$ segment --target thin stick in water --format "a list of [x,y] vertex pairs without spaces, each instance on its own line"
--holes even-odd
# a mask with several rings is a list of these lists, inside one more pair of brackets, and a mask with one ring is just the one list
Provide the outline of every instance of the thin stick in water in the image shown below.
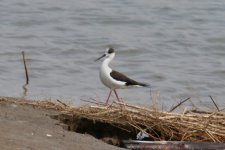
[[23,60],[25,72],[26,78],[26,84],[29,84],[29,77],[27,68],[25,56],[25,52],[23,50],[22,52]]

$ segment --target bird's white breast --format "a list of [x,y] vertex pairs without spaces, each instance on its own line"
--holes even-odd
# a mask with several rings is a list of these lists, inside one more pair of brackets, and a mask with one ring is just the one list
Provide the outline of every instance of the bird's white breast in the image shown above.
[[118,81],[114,79],[110,76],[110,74],[112,71],[111,67],[110,69],[107,63],[107,61],[104,61],[101,66],[100,71],[100,78],[103,84],[108,87],[108,88],[113,89],[125,88],[125,82]]

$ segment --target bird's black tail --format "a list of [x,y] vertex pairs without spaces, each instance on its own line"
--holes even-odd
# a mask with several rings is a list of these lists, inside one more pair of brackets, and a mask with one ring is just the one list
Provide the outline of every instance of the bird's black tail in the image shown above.
[[149,87],[150,89],[150,84],[142,83],[138,83],[140,86],[145,87]]

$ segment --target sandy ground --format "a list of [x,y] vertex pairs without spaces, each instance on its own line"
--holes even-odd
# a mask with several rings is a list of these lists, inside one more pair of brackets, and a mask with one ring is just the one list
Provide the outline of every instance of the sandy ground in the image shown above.
[[25,105],[17,105],[13,103],[7,102],[0,103],[0,149],[3,150],[122,150],[122,148],[114,147],[116,146],[109,145],[89,135],[72,132],[64,130],[57,120],[52,120],[49,116],[58,114],[58,112],[50,110],[47,110]]

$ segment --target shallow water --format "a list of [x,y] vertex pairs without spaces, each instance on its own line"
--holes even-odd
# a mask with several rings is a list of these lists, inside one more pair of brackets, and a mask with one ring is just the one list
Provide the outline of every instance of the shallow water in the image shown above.
[[146,82],[152,84],[151,95],[149,89],[144,88],[134,89],[120,90],[119,93],[122,98],[129,102],[147,105],[151,103],[151,96],[159,94],[158,100],[160,104],[171,105],[180,100],[189,97],[196,99],[200,99],[204,102],[209,100],[208,95],[213,95],[218,104],[224,104],[225,70],[225,1],[219,0],[215,1],[207,0],[188,0],[180,1],[170,0],[132,1],[128,0],[120,1],[99,1],[95,0],[77,1],[69,0],[65,1],[55,0],[40,0],[36,1],[22,0],[0,0],[0,89],[0,95],[7,96],[22,96],[25,79],[23,65],[21,59],[21,51],[25,51],[28,59],[28,64],[30,79],[30,83],[27,87],[27,97],[35,99],[45,98],[62,99],[77,104],[81,103],[80,99],[84,99],[93,98],[104,101],[107,95],[108,90],[101,83],[98,76],[98,70],[101,62],[93,62],[110,46],[114,47],[117,51],[115,60],[111,65],[114,69],[118,70],[137,80]]

